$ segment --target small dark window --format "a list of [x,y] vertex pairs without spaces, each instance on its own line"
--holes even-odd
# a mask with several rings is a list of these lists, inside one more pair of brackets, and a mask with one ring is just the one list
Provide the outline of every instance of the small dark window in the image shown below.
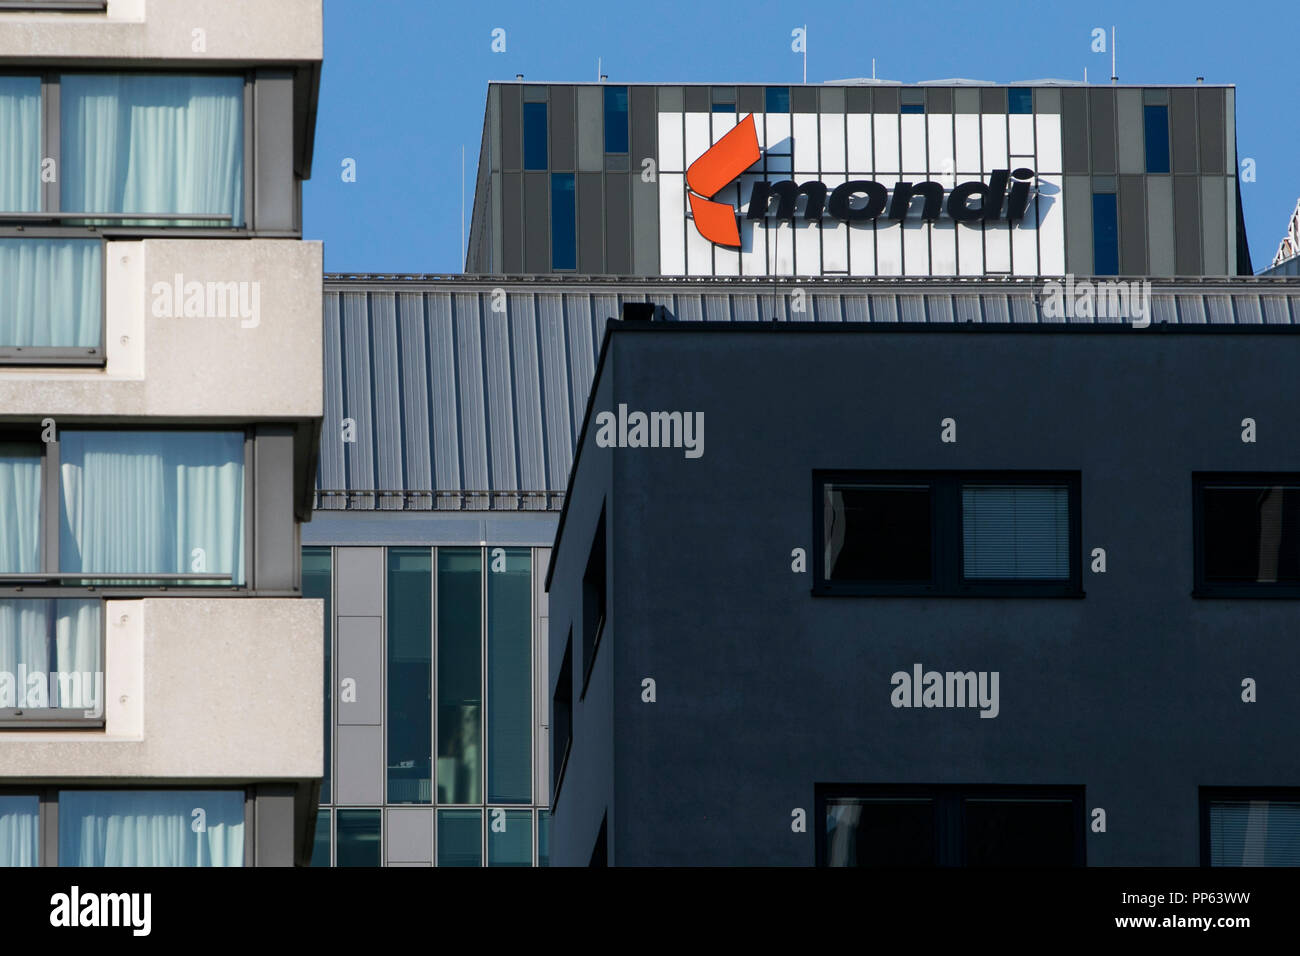
[[1209,596],[1300,596],[1300,476],[1207,475],[1194,478],[1197,539],[1197,568],[1196,593]]
[[544,170],[548,168],[548,137],[547,104],[543,102],[527,102],[523,104],[524,143],[524,170]]
[[1202,863],[1209,866],[1241,866],[1300,867],[1300,789],[1256,791],[1240,789],[1202,788],[1201,795]]
[[1008,113],[1013,114],[1033,114],[1033,92],[1031,88],[1009,88],[1008,93]]
[[717,113],[736,113],[736,105],[733,103],[714,103],[712,106],[712,112]]
[[551,222],[552,270],[572,270],[576,268],[576,211],[575,178],[573,173],[552,173],[551,178]]
[[925,114],[925,109],[924,104],[918,103],[913,104],[903,103],[900,107],[900,112],[904,114]]
[[771,113],[790,112],[790,91],[788,87],[767,87],[765,91],[765,111]]
[[1144,111],[1145,153],[1145,169],[1147,173],[1170,173],[1170,156],[1168,107],[1164,105],[1145,105]]
[[604,91],[604,121],[605,153],[626,153],[629,149],[629,129],[628,88],[624,86],[605,86]]
[[907,867],[952,866],[993,867],[1078,867],[1085,863],[1083,788],[1075,787],[844,785],[817,786],[818,839],[817,862],[823,866]]
[[1076,551],[1079,523],[1077,475],[1057,473],[862,472],[814,474],[818,543],[814,592],[824,594],[928,594],[954,596],[1081,596],[1081,563]]
[[1117,199],[1115,193],[1093,193],[1094,275],[1117,275],[1119,270],[1118,226],[1117,217]]
[[552,755],[552,804],[556,800],[572,742],[572,629],[570,629],[558,675],[552,703],[552,722],[551,733]]
[[583,579],[582,641],[583,667],[583,684],[581,697],[585,695],[597,649],[606,625],[607,595],[606,556],[606,513],[602,510],[593,541]]

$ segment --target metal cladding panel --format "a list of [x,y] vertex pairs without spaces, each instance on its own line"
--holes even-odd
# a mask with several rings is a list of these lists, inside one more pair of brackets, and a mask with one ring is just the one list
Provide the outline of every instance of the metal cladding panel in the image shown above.
[[[317,479],[320,490],[353,492],[319,499],[319,509],[404,510],[553,510],[559,508],[593,380],[606,320],[620,315],[623,301],[662,304],[666,322],[734,323],[783,321],[954,324],[1089,324],[1124,320],[1044,315],[1038,285],[982,288],[979,282],[945,289],[908,281],[887,289],[803,286],[805,310],[792,310],[792,289],[751,282],[732,289],[711,284],[695,290],[631,279],[626,287],[575,282],[502,281],[501,287],[443,279],[419,283],[402,279],[408,288],[366,288],[364,281],[327,291],[324,300],[325,411]],[[1150,318],[1154,324],[1241,325],[1297,323],[1300,301],[1274,280],[1197,286],[1196,280],[1153,287]],[[343,442],[343,421],[354,419],[355,442]],[[552,492],[552,496],[515,497],[517,491]],[[377,496],[372,489],[416,494]]]

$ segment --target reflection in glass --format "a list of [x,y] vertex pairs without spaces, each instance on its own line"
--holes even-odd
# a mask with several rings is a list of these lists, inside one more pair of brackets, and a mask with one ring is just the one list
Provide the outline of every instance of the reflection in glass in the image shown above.
[[1066,580],[1070,577],[1069,491],[1066,486],[1035,486],[1021,485],[999,486],[966,485],[962,487],[963,567],[964,578],[971,579]]
[[387,722],[388,750],[387,782],[389,803],[428,803],[432,801],[431,772],[432,731],[431,726],[432,637],[431,624],[432,559],[429,548],[390,548],[388,554],[387,640],[388,646]]
[[495,803],[528,803],[531,799],[532,700],[531,649],[532,645],[531,572],[531,551],[527,548],[490,549],[488,580],[488,801]]
[[867,866],[902,867],[934,866],[937,862],[936,821],[934,802],[928,799],[896,798],[887,799],[857,798],[839,798],[827,801],[825,824],[825,857],[827,865],[841,867]]
[[381,811],[377,809],[337,809],[336,862],[337,867],[377,867],[381,865],[380,822]]
[[311,863],[311,867],[330,867],[330,820],[331,812],[327,809],[319,809],[317,815]]
[[488,866],[501,866],[527,867],[532,865],[532,810],[503,810],[495,808],[488,810]]
[[176,866],[197,867],[242,866],[244,861],[244,791],[93,791],[65,790],[59,792],[58,819],[59,842],[58,861],[60,866]]
[[1209,810],[1210,836],[1210,866],[1300,866],[1300,802],[1271,800],[1227,800],[1211,802]]
[[482,816],[480,810],[439,810],[438,814],[437,831],[438,866],[472,867],[482,865]]
[[481,553],[477,548],[439,548],[438,553],[437,635],[438,699],[437,719],[438,741],[437,781],[439,803],[479,803],[482,794],[481,627],[482,578]]

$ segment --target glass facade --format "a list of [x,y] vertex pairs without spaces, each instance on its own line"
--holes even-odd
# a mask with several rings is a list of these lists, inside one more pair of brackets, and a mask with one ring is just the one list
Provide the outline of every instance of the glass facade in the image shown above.
[[[380,552],[382,575],[368,585],[382,597],[382,644],[374,646],[375,666],[382,668],[383,707],[376,747],[359,759],[355,755],[356,725],[339,726],[341,681],[366,667],[353,656],[346,676],[338,669],[348,657],[342,642],[326,660],[326,778],[323,782],[312,866],[379,866],[398,861],[405,865],[514,866],[546,865],[548,855],[545,783],[539,793],[535,755],[545,720],[533,683],[541,671],[543,635],[532,597],[547,563],[530,547],[495,547],[490,544],[478,547],[391,547]],[[362,585],[334,579],[344,572],[343,548],[303,548],[304,596],[325,598],[329,633],[340,633],[333,616],[355,615],[340,595]],[[363,792],[376,794],[373,803],[352,796]]]

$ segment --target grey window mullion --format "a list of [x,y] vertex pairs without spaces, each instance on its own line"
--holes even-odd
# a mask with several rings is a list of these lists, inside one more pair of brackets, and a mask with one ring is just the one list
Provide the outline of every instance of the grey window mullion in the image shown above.
[[253,589],[258,585],[255,563],[257,530],[255,521],[257,484],[256,475],[256,444],[255,429],[251,427],[245,430],[244,451],[244,523],[245,537],[243,558],[244,570],[242,587]]
[[59,515],[61,508],[60,481],[61,459],[56,429],[54,442],[43,442],[44,466],[42,477],[42,492],[40,508],[42,569],[56,574],[60,569],[59,550]]
[[40,793],[38,824],[40,833],[40,865],[46,867],[58,866],[58,816],[57,789],[49,788]]
[[61,209],[60,190],[62,172],[60,104],[61,99],[59,75],[47,74],[42,77],[42,165],[45,159],[54,159],[54,182],[42,182],[42,212],[56,212]]
[[257,156],[255,140],[256,121],[256,98],[254,94],[255,73],[249,72],[245,77],[243,96],[243,111],[244,157],[243,183],[244,229],[255,230],[257,225],[254,221],[255,195],[257,178],[256,171]]

